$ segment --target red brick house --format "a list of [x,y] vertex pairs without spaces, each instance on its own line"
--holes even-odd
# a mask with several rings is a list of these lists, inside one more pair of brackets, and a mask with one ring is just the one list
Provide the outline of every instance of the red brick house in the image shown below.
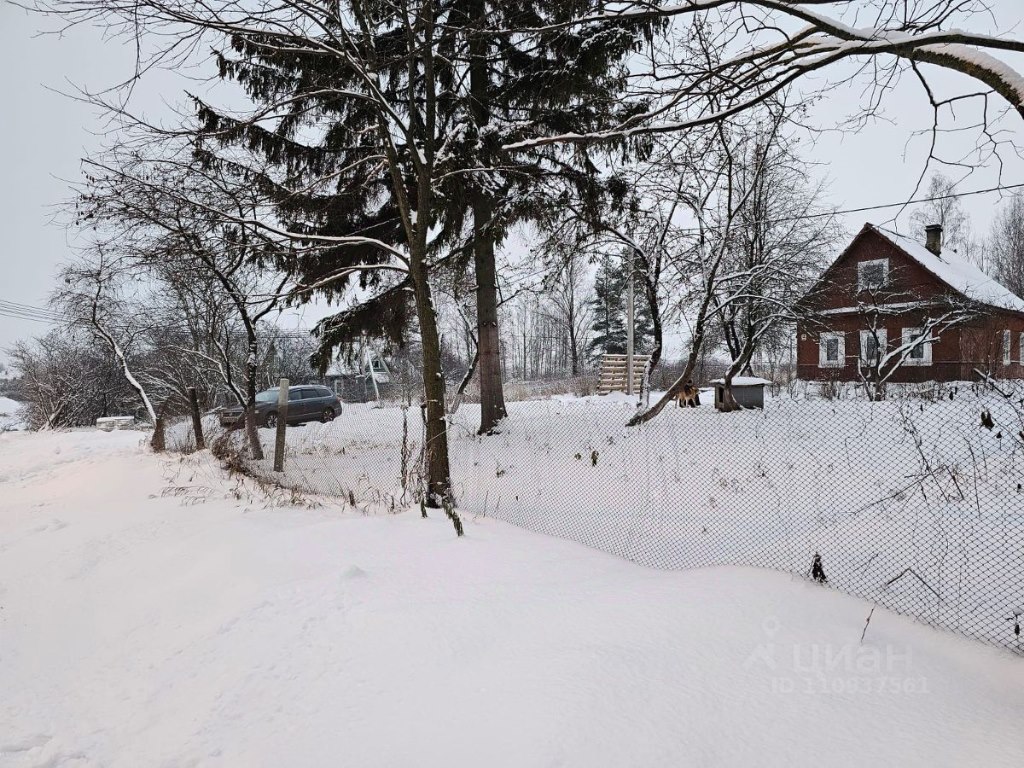
[[866,224],[839,258],[824,273],[799,306],[803,318],[797,325],[797,372],[800,379],[874,382],[883,386],[888,382],[955,381],[978,380],[977,370],[999,379],[1024,377],[1024,301],[968,261],[941,249],[941,226],[928,226],[926,244],[881,227]]

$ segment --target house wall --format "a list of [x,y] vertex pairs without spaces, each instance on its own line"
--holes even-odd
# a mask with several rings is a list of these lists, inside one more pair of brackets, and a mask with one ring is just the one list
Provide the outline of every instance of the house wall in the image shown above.
[[[873,301],[858,293],[858,263],[868,260],[890,259],[890,285],[872,300],[880,304],[940,301],[951,293],[949,287],[875,231],[867,230],[860,234],[805,301],[805,306],[815,312],[825,312],[816,323],[800,322],[797,326],[797,374],[800,379],[850,381],[859,381],[859,362],[861,358],[860,331],[869,328],[867,318],[855,309]],[[1024,318],[1013,313],[993,309],[989,315],[943,331],[931,345],[931,365],[904,364],[888,380],[894,382],[951,381],[976,379],[974,367],[1000,378],[1024,378],[1024,365],[1021,360],[1021,335],[1024,331]],[[901,343],[903,329],[924,326],[928,309],[904,310],[899,315],[879,316],[877,327],[886,329],[889,350]],[[840,367],[820,367],[819,362],[820,334],[827,331],[845,334],[845,364]],[[1003,365],[1003,330],[1010,330],[1010,365]],[[831,314],[827,311],[848,308],[851,312]]]
[[879,297],[887,302],[898,302],[934,300],[950,293],[949,287],[938,278],[904,253],[887,239],[873,230],[865,230],[860,233],[840,259],[826,271],[821,280],[802,304],[812,311],[825,311],[855,306],[865,298],[858,294],[858,264],[865,261],[888,259],[890,263],[890,277],[891,283]]
[[[1024,378],[1020,352],[1021,336],[1024,332],[1024,319],[1008,313],[997,313],[992,316],[958,328],[950,328],[937,335],[937,341],[932,343],[932,361],[930,365],[903,365],[888,380],[893,382],[960,381],[977,379],[975,368],[1001,378]],[[857,315],[830,318],[827,329],[811,328],[804,324],[798,325],[797,356],[797,374],[800,379],[815,380],[856,381],[860,379],[858,362],[861,358],[860,331],[866,328],[864,319]],[[845,364],[841,367],[819,367],[819,341],[822,330],[843,333],[845,338]],[[924,321],[923,313],[879,321],[878,327],[886,329],[889,350],[901,343],[903,328],[920,327]],[[1010,330],[1011,364],[1003,365],[1002,343],[1004,330]]]

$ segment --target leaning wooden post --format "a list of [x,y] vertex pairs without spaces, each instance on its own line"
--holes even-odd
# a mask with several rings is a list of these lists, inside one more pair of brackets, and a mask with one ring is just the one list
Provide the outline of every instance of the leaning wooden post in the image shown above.
[[195,439],[196,450],[203,450],[205,447],[205,443],[196,387],[190,387],[188,390],[193,428]]
[[158,415],[154,424],[154,429],[150,444],[152,450],[157,453],[165,452],[165,435],[164,420],[162,415]]
[[164,401],[157,412],[154,424],[154,431],[150,443],[151,449],[155,452],[160,453],[165,450],[165,429],[164,414],[168,401]]
[[283,377],[279,382],[279,392],[274,461],[274,471],[283,473],[284,465],[284,460],[288,403],[289,387],[289,379]]

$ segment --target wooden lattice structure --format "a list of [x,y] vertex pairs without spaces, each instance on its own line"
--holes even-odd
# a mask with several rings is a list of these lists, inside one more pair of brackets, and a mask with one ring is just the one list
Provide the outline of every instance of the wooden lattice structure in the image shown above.
[[[609,353],[602,356],[598,386],[598,394],[607,394],[614,391],[627,392],[627,384],[628,358],[626,354],[613,354]],[[644,375],[650,360],[650,355],[643,355],[635,354],[633,358],[632,373],[632,393],[640,393],[643,382]]]

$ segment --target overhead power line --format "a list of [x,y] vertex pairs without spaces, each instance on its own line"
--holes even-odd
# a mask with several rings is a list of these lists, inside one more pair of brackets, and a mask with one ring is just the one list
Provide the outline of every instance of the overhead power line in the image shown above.
[[866,206],[822,213],[810,214],[780,219],[776,221],[784,222],[815,218],[820,218],[833,215],[841,215],[902,207],[929,202],[933,202],[1005,191],[1010,191],[1024,188],[1024,182],[1010,185],[1003,185],[989,188],[914,199],[907,201]]
[[20,305],[0,299],[0,316],[45,323],[54,324],[61,321],[54,313],[44,309],[25,305]]
[[[0,317],[9,317],[13,319],[27,320],[52,325],[58,325],[68,323],[67,319],[50,310],[43,308],[0,299]],[[282,339],[307,339],[312,332],[313,328],[287,328],[275,333],[275,338]],[[189,328],[183,325],[177,326],[163,324],[162,328],[184,332],[188,332]],[[245,335],[243,331],[239,331],[232,334],[241,337]],[[84,321],[72,322],[72,324],[85,325]]]
[[[776,224],[833,217],[843,215],[907,207],[920,204],[1000,192],[1024,189],[1024,182],[1010,185],[1001,185],[988,188],[949,194],[915,198],[909,200],[843,209],[829,210],[813,213],[807,213],[788,217],[760,220],[751,223],[762,224]],[[682,227],[675,230],[679,232],[699,233],[701,228],[693,227]],[[722,226],[709,226],[704,229],[718,231]]]

